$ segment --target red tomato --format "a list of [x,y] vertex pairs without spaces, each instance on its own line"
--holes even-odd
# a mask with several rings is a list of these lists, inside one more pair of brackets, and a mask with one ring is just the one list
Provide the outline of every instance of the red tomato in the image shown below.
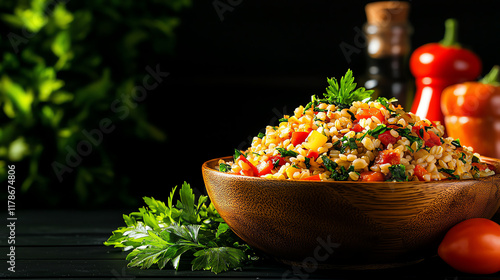
[[295,146],[304,142],[308,136],[309,134],[309,132],[293,132],[292,135],[291,140],[291,144],[293,144]]
[[395,152],[391,149],[392,150],[385,150],[381,151],[375,160],[375,163],[380,164],[390,163],[391,165],[395,165],[400,164],[400,157],[399,153]]
[[457,270],[468,273],[481,274],[490,274],[500,271],[500,225],[490,220],[482,218],[472,218],[459,223],[450,229],[445,236],[438,248],[438,254],[444,261]]
[[414,169],[414,173],[420,181],[425,181],[423,176],[429,172],[423,167],[417,164]]
[[375,108],[370,108],[368,109],[364,108],[366,109],[361,109],[361,110],[357,115],[356,113],[355,117],[357,120],[362,119],[367,119],[372,117],[373,116],[377,117],[381,122],[381,123],[385,123],[385,118],[383,114],[379,109]]
[[359,180],[362,181],[385,181],[385,177],[383,173],[382,172],[374,171],[363,171],[365,172],[361,172],[360,175]]
[[394,144],[398,141],[399,137],[397,138],[391,135],[390,131],[385,131],[385,132],[380,134],[378,137],[378,138],[385,147],[387,147],[388,144]]

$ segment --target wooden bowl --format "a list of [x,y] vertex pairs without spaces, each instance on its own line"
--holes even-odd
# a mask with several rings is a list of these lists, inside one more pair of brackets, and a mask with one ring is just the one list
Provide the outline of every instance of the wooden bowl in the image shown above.
[[[449,180],[429,182],[328,182],[268,179],[228,174],[217,171],[219,158],[204,162],[202,168],[203,176],[208,194],[216,209],[234,232],[248,244],[284,262],[307,267],[358,269],[393,267],[416,262],[436,254],[438,245],[449,228],[466,219],[478,217],[491,218],[500,206],[500,174],[483,178],[466,180]],[[482,160],[495,166],[500,173],[500,160],[483,157]]]

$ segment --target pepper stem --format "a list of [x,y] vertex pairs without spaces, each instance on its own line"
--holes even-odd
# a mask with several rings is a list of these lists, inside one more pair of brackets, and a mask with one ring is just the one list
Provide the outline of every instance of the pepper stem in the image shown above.
[[458,23],[456,19],[450,18],[445,21],[445,32],[443,40],[440,41],[440,44],[444,46],[450,47],[451,46],[461,46],[458,42]]
[[482,83],[491,85],[496,86],[500,86],[500,66],[496,65],[495,65],[488,74],[483,77],[480,81]]

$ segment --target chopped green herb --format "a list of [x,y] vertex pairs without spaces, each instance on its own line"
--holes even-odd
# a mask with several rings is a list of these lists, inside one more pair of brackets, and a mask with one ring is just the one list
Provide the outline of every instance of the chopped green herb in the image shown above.
[[462,146],[459,139],[456,139],[452,141],[451,144],[457,148],[461,148]]
[[331,172],[331,173],[335,173],[337,171],[335,170],[338,166],[338,164],[328,158],[328,156],[324,155],[322,155],[321,158],[323,161],[324,166],[328,169],[327,170]]
[[424,141],[419,137],[411,135],[411,130],[407,128],[399,128],[395,130],[399,133],[399,135],[402,137],[406,137],[410,142],[410,144],[414,144],[412,143],[417,142],[417,150],[415,151],[410,147],[410,151],[413,152],[415,152],[421,149],[423,147],[424,143]]
[[306,168],[310,169],[309,168],[311,167],[310,162],[310,158],[306,157],[304,162],[306,166]]
[[453,178],[456,179],[460,179],[460,176],[454,174],[455,170],[451,169],[448,169],[442,168],[437,170],[440,172],[442,172],[447,174],[451,176],[452,180]]
[[278,122],[288,122],[288,119],[286,118],[282,118],[278,120],[280,121]]
[[231,171],[231,165],[224,163],[220,163],[219,166],[219,171],[223,172],[227,172]]
[[381,124],[379,125],[373,129],[368,131],[368,134],[373,137],[376,138],[381,134],[385,132],[390,129],[386,126],[387,125]]
[[355,114],[353,113],[349,110],[347,110],[347,113],[351,116],[351,120],[356,120]]
[[480,161],[480,159],[476,156],[474,155],[472,159],[472,163],[479,163]]
[[238,156],[242,155],[241,151],[237,150],[239,149],[234,149],[235,152],[233,156],[233,160],[235,161],[240,157]]
[[461,153],[461,157],[458,159],[461,161],[465,164],[466,162],[465,157],[466,157],[465,153]]
[[262,139],[265,135],[265,133],[259,132],[257,136],[258,138]]
[[480,177],[479,168],[476,166],[472,166],[471,170],[475,172],[472,173],[474,178],[476,179]]
[[350,138],[346,136],[345,136],[333,143],[333,147],[338,148],[341,153],[344,153],[345,151],[348,147],[352,150],[357,149],[358,147],[355,138]]
[[337,171],[332,173],[330,177],[335,180],[338,181],[344,181],[348,180],[350,171],[351,172],[354,171],[354,167],[352,165],[346,170],[344,166],[341,166]]
[[310,102],[306,105],[303,112],[304,115],[306,111],[312,107],[314,107],[315,108],[318,104],[319,102],[316,96],[314,95],[312,95],[311,98],[311,102]]
[[390,103],[398,101],[395,97],[392,98],[388,100],[387,98],[383,97],[379,97],[378,96],[377,101],[381,104],[390,112],[395,112],[394,110],[390,109]]
[[281,155],[282,157],[286,157],[289,156],[294,157],[298,155],[298,153],[294,151],[287,150],[283,148],[276,148]]
[[346,170],[344,166],[339,167],[337,170],[338,164],[331,160],[325,155],[324,155],[320,158],[322,158],[324,166],[328,169],[327,170],[331,172],[330,178],[331,178],[338,181],[346,181],[349,177],[349,173],[353,171],[354,171],[354,167],[352,165]]
[[405,165],[401,164],[397,164],[399,165],[393,165],[389,167],[389,170],[391,174],[389,179],[390,181],[394,180],[400,182],[408,181],[408,178],[405,173],[406,172],[406,168]]
[[346,143],[348,147],[352,150],[354,150],[358,148],[355,138],[349,138],[347,142]]
[[317,107],[314,107],[313,111],[314,109],[314,112],[325,112],[329,110],[325,109],[321,109]]
[[425,129],[421,128],[420,127],[418,136],[422,139],[424,138],[424,130]]

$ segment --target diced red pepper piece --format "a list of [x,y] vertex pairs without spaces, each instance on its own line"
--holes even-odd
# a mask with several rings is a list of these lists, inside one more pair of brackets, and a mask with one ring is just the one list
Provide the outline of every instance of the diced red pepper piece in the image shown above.
[[304,142],[308,136],[309,134],[309,132],[299,132],[295,131],[297,132],[293,132],[291,138],[291,144],[293,144],[295,146]]
[[280,155],[277,155],[269,157],[269,159],[272,163],[273,166],[281,166],[285,164],[286,162],[283,157],[280,156]]
[[381,123],[385,123],[385,119],[384,115],[379,109],[375,108],[364,108],[366,109],[361,109],[361,110],[357,115],[356,113],[355,118],[358,120],[363,119],[367,119],[372,117],[373,116],[377,117],[381,122]]
[[[476,167],[477,167],[479,171],[483,171],[487,169],[485,168],[488,168],[487,164],[481,163],[477,163],[475,162],[471,164]],[[494,170],[493,168],[492,170]]]
[[360,123],[355,123],[351,129],[351,131],[353,131],[357,133],[361,132],[363,131],[363,127],[360,125],[358,124]]
[[431,147],[442,144],[439,136],[438,136],[432,131],[426,131],[426,126],[424,125],[415,125],[412,129],[424,142],[425,146],[430,147]]
[[267,160],[269,161],[264,161],[260,163],[257,166],[258,171],[259,169],[257,176],[264,176],[262,175],[270,174],[274,168],[274,166],[271,160]]
[[320,175],[318,174],[316,175],[310,176],[303,179],[301,180],[316,181],[321,181]]
[[427,141],[425,141],[426,146],[429,147],[438,146],[442,144],[440,139],[433,131],[429,131],[426,133],[428,133],[430,137],[429,138]]
[[399,153],[395,152],[391,149],[387,149],[389,150],[384,150],[379,153],[375,160],[375,163],[379,164],[383,164],[390,163],[391,165],[395,165],[400,164],[400,157]]
[[319,153],[318,152],[313,150],[309,150],[306,156],[308,158],[313,158],[315,160],[319,157]]
[[242,169],[241,172],[242,175],[251,176],[256,176],[259,174],[259,170],[247,159],[242,155],[241,155],[237,158],[240,160],[241,160],[251,167],[251,169],[250,170],[246,170]]
[[391,135],[390,131],[385,131],[385,132],[379,135],[378,138],[385,147],[387,147],[388,144],[395,144],[398,140],[400,137],[397,138]]
[[359,180],[362,181],[370,182],[371,181],[375,182],[376,181],[385,181],[385,177],[383,173],[382,172],[374,171],[363,171],[365,172],[361,172],[360,175]]
[[417,164],[414,169],[414,173],[420,181],[425,181],[424,177],[423,176],[429,172],[423,167]]

